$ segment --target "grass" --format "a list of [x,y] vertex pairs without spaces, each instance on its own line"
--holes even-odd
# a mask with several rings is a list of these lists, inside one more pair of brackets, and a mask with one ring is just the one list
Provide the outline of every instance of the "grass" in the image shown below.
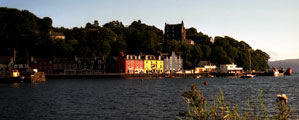
[[248,99],[246,105],[248,106],[244,108],[239,108],[238,104],[234,105],[228,105],[225,100],[222,90],[220,88],[220,93],[214,98],[213,102],[208,103],[205,98],[200,92],[200,90],[197,90],[197,85],[193,83],[191,90],[182,94],[183,99],[186,101],[188,107],[186,112],[180,112],[176,117],[181,120],[185,119],[194,120],[287,120],[291,119],[294,120],[298,120],[298,116],[294,113],[297,111],[283,101],[277,101],[274,106],[275,112],[274,116],[273,114],[269,115],[263,101],[262,97],[263,89],[257,97],[256,101],[259,104],[252,104],[255,103],[252,99]]

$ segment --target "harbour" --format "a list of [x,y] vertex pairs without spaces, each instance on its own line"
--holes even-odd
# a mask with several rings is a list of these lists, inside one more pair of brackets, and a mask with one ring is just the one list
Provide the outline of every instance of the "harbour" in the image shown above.
[[[299,75],[295,74],[292,76],[279,77],[263,76],[258,76],[253,79],[248,80],[237,77],[220,77],[210,78],[210,77],[195,79],[197,78],[168,78],[170,79],[158,78],[144,79],[142,82],[140,79],[90,78],[47,78],[47,82],[31,84],[26,83],[4,84],[0,84],[0,103],[0,115],[2,119],[91,119],[176,119],[177,114],[187,109],[186,103],[181,96],[183,92],[188,91],[193,83],[197,84],[198,88],[208,101],[212,101],[215,95],[219,94],[219,90],[221,89],[228,104],[233,105],[237,104],[241,107],[246,108],[246,101],[251,97],[255,97],[263,90],[262,98],[265,102],[265,106],[270,114],[275,114],[273,107],[277,94],[286,94],[289,99],[289,105],[298,109],[299,89],[298,85],[299,79]],[[204,85],[204,81],[209,84]]]

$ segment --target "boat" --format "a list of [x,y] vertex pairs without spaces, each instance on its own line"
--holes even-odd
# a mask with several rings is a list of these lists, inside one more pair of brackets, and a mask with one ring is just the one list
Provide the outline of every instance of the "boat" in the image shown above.
[[269,76],[276,76],[274,77],[284,76],[284,73],[280,73],[278,69],[274,67],[272,67],[272,68],[267,70],[264,74],[264,75]]
[[197,76],[195,77],[197,78],[201,78],[203,76],[199,75]]
[[35,72],[31,74],[25,75],[21,75],[19,70],[13,70],[10,72],[8,72],[0,76],[0,83],[34,83],[45,82],[46,80],[44,72]]
[[239,77],[242,78],[254,78],[256,76],[251,74],[246,74]]
[[164,78],[165,77],[166,78],[170,78],[171,77],[170,74],[165,74]]
[[249,71],[241,76],[239,77],[241,78],[245,78],[243,79],[248,78],[253,78],[256,76],[251,74],[252,73],[251,64],[251,51],[250,53],[251,50],[250,49],[248,50],[249,54]]
[[287,68],[287,69],[284,73],[284,75],[292,75],[293,73],[291,68]]
[[24,78],[20,76],[20,72],[17,70],[12,70],[12,71],[4,73],[5,74],[1,74],[0,79],[0,83],[21,83],[23,82],[22,78]]

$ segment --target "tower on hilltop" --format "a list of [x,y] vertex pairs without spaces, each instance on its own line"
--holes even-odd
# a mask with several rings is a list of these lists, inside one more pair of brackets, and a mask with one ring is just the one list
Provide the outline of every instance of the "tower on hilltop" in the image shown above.
[[184,23],[183,20],[181,24],[169,24],[165,23],[165,28],[164,32],[165,32],[164,34],[165,40],[171,40],[186,41],[186,30],[184,26]]

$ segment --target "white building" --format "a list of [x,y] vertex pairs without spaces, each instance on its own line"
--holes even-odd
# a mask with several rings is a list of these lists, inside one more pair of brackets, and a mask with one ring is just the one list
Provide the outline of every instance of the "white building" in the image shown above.
[[206,65],[204,66],[205,70],[205,71],[210,72],[215,72],[216,68],[216,65],[208,64],[210,65]]
[[167,71],[173,72],[177,72],[183,70],[183,60],[180,55],[177,55],[173,50],[171,56],[165,55],[167,56],[163,56],[164,58],[164,72],[169,72]]
[[237,65],[233,63],[231,64],[226,64],[220,65],[219,72],[222,73],[242,73],[243,72],[243,68],[241,67],[237,67]]

